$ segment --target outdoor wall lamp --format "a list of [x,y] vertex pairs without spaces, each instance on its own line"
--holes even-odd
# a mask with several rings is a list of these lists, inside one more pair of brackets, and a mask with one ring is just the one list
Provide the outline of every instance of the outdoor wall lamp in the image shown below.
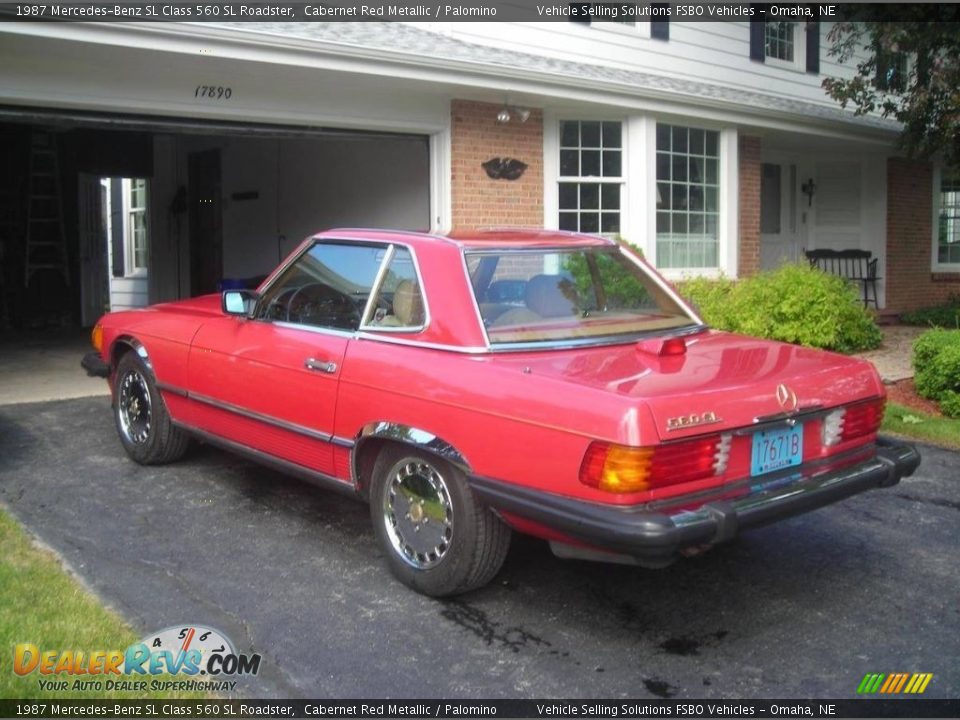
[[816,186],[812,177],[805,182],[801,186],[801,191],[808,196],[808,207],[812,206],[812,200],[814,195],[816,191]]
[[531,112],[529,109],[512,106],[505,103],[498,113],[496,119],[499,124],[506,124],[512,119],[517,118],[519,122],[524,123],[529,119]]

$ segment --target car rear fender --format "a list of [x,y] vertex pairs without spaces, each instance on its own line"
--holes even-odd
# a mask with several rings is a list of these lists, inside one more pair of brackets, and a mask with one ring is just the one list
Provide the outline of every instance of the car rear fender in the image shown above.
[[355,484],[362,494],[366,494],[370,474],[381,446],[385,443],[395,443],[408,446],[419,451],[434,455],[455,466],[467,474],[471,473],[470,465],[462,453],[449,442],[429,431],[403,424],[386,421],[378,421],[364,425],[357,437],[351,452],[351,471]]

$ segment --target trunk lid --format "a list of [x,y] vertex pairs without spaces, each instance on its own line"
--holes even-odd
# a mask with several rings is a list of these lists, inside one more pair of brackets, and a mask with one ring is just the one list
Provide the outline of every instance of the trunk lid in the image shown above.
[[666,358],[641,350],[637,344],[608,346],[548,353],[533,353],[510,359],[530,368],[534,374],[551,376],[558,380],[594,387],[646,407],[660,440],[671,440],[754,424],[757,418],[820,407],[827,408],[884,394],[882,385],[873,367],[865,361],[819,350],[709,330],[686,338],[686,354]]

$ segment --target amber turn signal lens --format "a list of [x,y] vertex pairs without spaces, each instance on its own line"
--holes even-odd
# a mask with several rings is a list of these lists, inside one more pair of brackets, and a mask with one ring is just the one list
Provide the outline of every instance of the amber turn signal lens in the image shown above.
[[649,489],[649,479],[654,449],[649,447],[633,448],[596,442],[589,447],[581,466],[580,477],[581,482],[607,492],[618,493],[629,493],[643,491]]
[[97,352],[102,352],[103,338],[103,329],[100,323],[96,324],[91,332],[91,341],[92,345]]

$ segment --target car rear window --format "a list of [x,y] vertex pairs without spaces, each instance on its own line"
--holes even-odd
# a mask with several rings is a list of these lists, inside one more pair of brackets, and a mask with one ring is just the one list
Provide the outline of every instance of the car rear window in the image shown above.
[[635,335],[674,330],[698,323],[650,273],[615,247],[589,247],[572,249],[467,251],[466,261],[473,291],[491,344],[533,343]]

